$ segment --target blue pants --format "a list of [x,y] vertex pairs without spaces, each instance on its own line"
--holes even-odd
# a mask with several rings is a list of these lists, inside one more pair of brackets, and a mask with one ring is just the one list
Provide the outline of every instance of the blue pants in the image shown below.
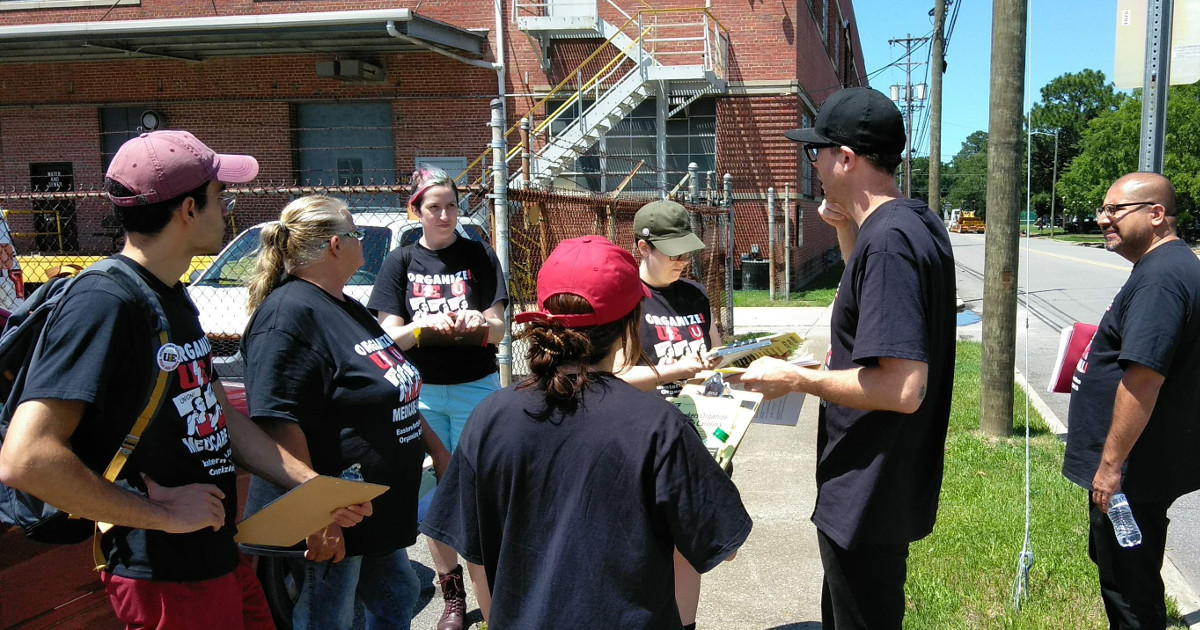
[[481,400],[490,394],[500,389],[499,374],[494,373],[475,381],[451,385],[423,384],[421,390],[419,408],[426,421],[449,452],[453,452],[469,415]]
[[352,630],[354,626],[356,599],[365,608],[365,630],[409,630],[414,608],[420,593],[419,580],[411,565],[405,548],[378,556],[348,556],[340,563],[306,562],[304,583],[293,612],[293,625],[296,630]]

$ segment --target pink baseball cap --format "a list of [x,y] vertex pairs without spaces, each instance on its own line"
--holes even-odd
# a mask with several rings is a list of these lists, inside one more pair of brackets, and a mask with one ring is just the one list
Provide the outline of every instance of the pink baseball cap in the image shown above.
[[[650,292],[640,280],[638,265],[632,255],[601,236],[592,235],[562,241],[547,258],[538,274],[537,283],[538,306],[540,310],[516,314],[513,321],[524,324],[537,319],[548,319],[573,328],[594,326],[616,322],[631,313],[642,299],[650,297]],[[585,299],[594,311],[584,314],[555,314],[544,311],[547,298],[563,293],[572,294]]]
[[176,130],[162,130],[143,134],[124,143],[112,159],[106,176],[132,192],[133,196],[123,197],[107,196],[117,206],[130,207],[157,203],[178,197],[198,188],[210,180],[225,183],[248,183],[257,176],[259,168],[255,158],[244,155],[217,154],[190,133]]

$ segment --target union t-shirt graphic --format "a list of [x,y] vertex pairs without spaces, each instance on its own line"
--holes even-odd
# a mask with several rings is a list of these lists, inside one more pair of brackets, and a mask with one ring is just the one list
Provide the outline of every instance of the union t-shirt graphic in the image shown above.
[[[228,463],[225,459],[231,454],[228,446],[229,440],[223,410],[212,388],[209,360],[210,350],[206,339],[202,338],[179,347],[180,362],[174,370],[175,379],[181,392],[172,398],[175,409],[184,425],[182,442],[191,454],[204,454],[206,468],[214,468],[223,472]],[[209,474],[220,474],[211,470]]]
[[654,345],[654,353],[656,357],[675,359],[685,356],[695,356],[708,350],[704,337],[707,326],[705,315],[701,313],[668,316],[649,314],[644,315],[645,322],[654,328],[657,340]]
[[453,273],[443,274],[422,274],[410,272],[407,274],[410,291],[409,305],[414,317],[452,311],[456,312],[468,309],[468,284],[472,279],[471,270],[467,269]]

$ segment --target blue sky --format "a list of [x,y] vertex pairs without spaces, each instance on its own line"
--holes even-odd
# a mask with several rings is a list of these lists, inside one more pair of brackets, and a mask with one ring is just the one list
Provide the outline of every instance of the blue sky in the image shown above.
[[[1089,68],[1101,70],[1110,82],[1113,74],[1116,19],[1116,0],[1029,0],[1031,48],[1027,55],[1026,81],[1033,102],[1040,100],[1039,89],[1056,76]],[[991,24],[992,2],[985,0],[952,0],[961,4],[956,23],[947,45],[948,69],[944,76],[942,161],[947,161],[960,149],[964,139],[975,130],[987,130],[988,121]],[[867,72],[874,73],[903,55],[903,46],[889,46],[888,39],[928,36],[932,31],[932,19],[928,14],[934,0],[855,0],[854,4]],[[904,71],[897,66],[872,75],[871,86],[887,94],[891,84],[904,84]],[[914,132],[914,155],[928,155],[928,131],[919,135]],[[928,82],[928,65],[914,70],[914,82]],[[928,46],[913,54],[916,61],[927,61]],[[918,125],[928,115],[920,109],[914,119]]]

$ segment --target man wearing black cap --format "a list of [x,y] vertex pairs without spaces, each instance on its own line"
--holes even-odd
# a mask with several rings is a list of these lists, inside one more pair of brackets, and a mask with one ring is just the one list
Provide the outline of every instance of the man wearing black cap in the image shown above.
[[823,371],[805,370],[776,359],[760,359],[750,366],[743,379],[749,388],[773,398],[796,390],[821,397],[817,474],[818,496],[813,516],[825,571],[822,598],[824,628],[901,628],[908,545],[932,532],[941,484],[954,364],[955,278],[951,246],[944,226],[922,201],[902,199],[894,178],[905,144],[904,122],[898,110],[885,95],[868,88],[850,88],[832,95],[821,108],[814,127],[786,132],[787,137],[800,143],[821,176],[825,197],[818,213],[835,228],[846,265],[833,308],[830,351]]

